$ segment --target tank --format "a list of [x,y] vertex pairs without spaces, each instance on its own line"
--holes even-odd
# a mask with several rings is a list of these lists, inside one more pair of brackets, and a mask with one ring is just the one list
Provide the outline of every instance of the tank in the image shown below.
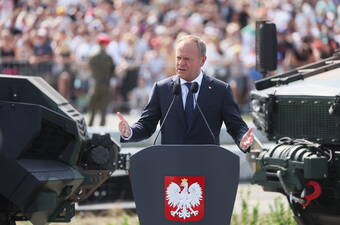
[[[271,148],[265,148],[262,143],[258,143],[253,146],[250,153],[255,159],[255,172],[251,183],[261,185],[265,191],[279,192],[286,196],[296,221],[300,225],[333,225],[340,224],[340,96],[340,52],[336,52],[332,57],[276,75],[270,76],[255,83],[256,90],[251,92],[251,112],[255,126],[266,135],[269,140],[275,143]],[[267,63],[262,61],[261,54],[257,52],[259,69]],[[257,31],[259,36],[256,45],[261,46],[261,32]],[[266,49],[258,47],[258,51],[266,51]],[[262,22],[258,29],[266,25]],[[262,72],[266,70],[262,67]]]
[[14,225],[16,221],[29,220],[35,225],[42,225],[52,222],[69,222],[75,213],[75,203],[84,200],[109,178],[117,168],[126,169],[125,159],[129,156],[120,153],[120,146],[106,134],[98,134],[88,135],[87,128],[82,115],[74,108],[57,92],[42,79],[38,77],[0,75],[0,212],[0,225]]

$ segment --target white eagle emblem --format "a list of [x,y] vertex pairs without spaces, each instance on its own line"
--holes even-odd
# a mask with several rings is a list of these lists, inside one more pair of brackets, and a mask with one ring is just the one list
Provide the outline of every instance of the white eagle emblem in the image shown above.
[[[194,183],[188,187],[187,179],[182,179],[179,187],[176,183],[172,182],[170,184],[166,190],[166,198],[168,205],[177,209],[170,212],[173,217],[177,216],[183,219],[190,218],[193,214],[194,216],[198,215],[198,211],[192,209],[196,206],[199,206],[202,199],[202,189],[197,182]],[[183,188],[182,191],[180,186],[184,187]]]

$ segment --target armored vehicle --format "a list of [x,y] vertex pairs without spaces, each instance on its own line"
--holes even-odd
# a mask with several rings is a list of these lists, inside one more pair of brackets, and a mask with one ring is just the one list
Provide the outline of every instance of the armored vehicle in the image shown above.
[[75,203],[84,200],[103,183],[107,180],[118,167],[125,168],[125,156],[119,153],[121,147],[107,135],[94,134],[89,137],[83,116],[41,78],[37,77],[0,75],[0,212],[0,225],[11,225],[20,220],[29,220],[35,225],[42,225],[51,222],[69,222],[75,213]]
[[[256,155],[255,166],[256,170],[253,179],[253,183],[261,185],[267,191],[279,192],[285,195],[294,214],[296,220],[299,225],[333,225],[340,224],[340,52],[336,52],[332,57],[277,75],[271,76],[256,82],[256,90],[251,93],[251,107],[254,125],[265,134],[269,140],[275,142],[273,147],[266,149],[260,144],[252,149],[250,153]],[[266,23],[258,23],[258,32],[257,43],[259,51],[266,51],[265,47],[261,46]],[[258,66],[266,71],[265,54],[258,53]],[[275,55],[271,57],[266,55],[270,58],[276,58]],[[275,49],[275,44],[271,47]]]

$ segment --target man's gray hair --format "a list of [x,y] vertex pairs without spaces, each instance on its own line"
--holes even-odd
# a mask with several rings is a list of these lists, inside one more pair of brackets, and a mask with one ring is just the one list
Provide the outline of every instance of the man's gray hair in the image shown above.
[[196,43],[198,49],[202,57],[206,56],[206,45],[204,41],[199,37],[195,35],[186,35],[179,37],[176,41],[176,47],[180,42],[185,41],[191,41],[195,43]]

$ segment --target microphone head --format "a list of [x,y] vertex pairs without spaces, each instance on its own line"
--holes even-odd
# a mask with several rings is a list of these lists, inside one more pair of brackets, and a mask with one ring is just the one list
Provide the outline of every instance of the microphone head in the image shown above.
[[173,92],[174,95],[179,95],[180,93],[180,85],[177,81],[176,83],[174,83],[172,92]]
[[196,93],[198,91],[199,85],[197,82],[193,82],[191,86],[191,91],[192,93]]

